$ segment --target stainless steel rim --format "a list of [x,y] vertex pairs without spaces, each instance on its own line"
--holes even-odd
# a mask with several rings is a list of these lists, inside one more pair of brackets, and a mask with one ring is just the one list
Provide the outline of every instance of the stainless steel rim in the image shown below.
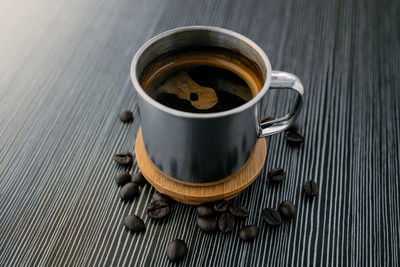
[[[185,27],[176,28],[162,33],[152,38],[148,41],[138,50],[133,59],[131,66],[131,79],[135,89],[140,96],[146,101],[158,109],[162,111],[178,117],[193,118],[203,119],[216,118],[227,116],[239,113],[255,105],[265,94],[269,88],[271,81],[271,75],[272,69],[269,60],[263,50],[255,43],[246,37],[233,31],[222,28],[210,26],[187,26]],[[265,81],[262,90],[253,98],[248,102],[243,105],[227,111],[212,113],[192,113],[176,110],[163,105],[159,103],[149,96],[140,85],[136,72],[136,67],[141,56],[146,49],[154,43],[163,38],[169,35],[190,30],[204,30],[220,32],[229,35],[246,43],[252,47],[259,55],[263,60],[267,71]]]

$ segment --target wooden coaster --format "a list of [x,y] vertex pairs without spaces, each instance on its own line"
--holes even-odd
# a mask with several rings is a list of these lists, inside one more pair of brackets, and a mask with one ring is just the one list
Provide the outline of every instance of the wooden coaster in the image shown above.
[[139,129],[136,139],[135,149],[136,159],[139,167],[142,173],[149,183],[158,191],[169,196],[175,200],[186,204],[197,205],[207,202],[212,202],[224,199],[230,199],[237,195],[251,184],[259,175],[264,165],[267,149],[265,138],[260,138],[257,142],[254,150],[249,159],[241,169],[235,173],[217,182],[202,184],[193,184],[180,181],[163,173],[153,164],[146,151],[142,136],[142,130]]

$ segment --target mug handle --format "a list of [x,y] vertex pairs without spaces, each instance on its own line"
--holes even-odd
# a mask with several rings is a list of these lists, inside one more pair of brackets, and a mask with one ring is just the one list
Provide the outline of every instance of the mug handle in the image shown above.
[[264,137],[278,133],[283,131],[289,128],[295,121],[297,117],[300,112],[302,104],[302,99],[304,92],[303,86],[300,80],[296,75],[289,73],[281,71],[272,71],[270,89],[289,89],[293,90],[298,94],[296,99],[295,104],[291,111],[283,117],[268,121],[260,124],[260,132],[259,137]]

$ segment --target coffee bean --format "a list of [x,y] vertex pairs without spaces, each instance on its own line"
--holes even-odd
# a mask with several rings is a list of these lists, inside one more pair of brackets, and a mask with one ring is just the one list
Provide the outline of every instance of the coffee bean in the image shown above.
[[188,249],[186,244],[184,241],[177,239],[172,241],[168,244],[167,251],[167,255],[170,260],[176,262],[182,260],[186,255],[188,251]]
[[198,217],[197,220],[197,224],[200,229],[205,232],[213,232],[215,231],[217,226],[217,222],[216,222],[215,218],[209,217]]
[[272,117],[265,117],[261,119],[261,123],[264,123],[275,119]]
[[132,177],[131,181],[135,183],[140,186],[144,185],[147,182],[145,178],[144,177],[141,172],[139,172],[132,176]]
[[134,199],[139,193],[139,187],[134,183],[131,182],[126,184],[120,189],[119,197],[124,201],[130,201]]
[[299,133],[295,131],[286,131],[285,134],[285,139],[287,140],[288,144],[293,145],[298,145],[304,142],[304,137]]
[[143,221],[139,216],[133,215],[129,215],[125,217],[124,222],[125,227],[129,230],[133,232],[138,232],[145,231],[145,225]]
[[284,180],[286,176],[286,174],[284,170],[280,168],[272,168],[268,174],[268,177],[269,181],[274,182],[280,182]]
[[218,220],[218,225],[220,230],[225,233],[230,232],[232,231],[235,225],[235,219],[233,215],[227,212],[224,212],[226,213],[221,214]]
[[259,232],[259,229],[254,225],[246,225],[248,226],[244,226],[239,232],[239,236],[242,240],[246,241],[250,241],[254,240],[257,236]]
[[127,110],[123,111],[119,116],[120,120],[125,123],[127,123],[133,121],[133,115],[131,111]]
[[198,206],[196,209],[197,212],[199,217],[210,217],[214,216],[214,212],[212,208],[208,206]]
[[268,225],[273,226],[279,226],[281,223],[282,225],[282,219],[279,213],[275,210],[271,208],[267,208],[262,211],[262,216],[264,220]]
[[318,193],[318,185],[312,180],[307,180],[303,185],[303,190],[306,195],[312,197],[317,195]]
[[114,161],[122,165],[131,165],[132,163],[133,157],[131,153],[129,152],[121,152],[114,155]]
[[117,185],[122,186],[131,181],[131,176],[128,171],[127,171],[120,173],[114,177],[114,179],[117,184]]
[[297,132],[299,130],[300,126],[299,122],[297,121],[295,121],[290,127],[287,131]]
[[152,201],[163,201],[169,203],[171,202],[171,199],[167,196],[158,192],[155,192],[152,197]]
[[213,204],[213,207],[214,211],[219,212],[223,212],[227,211],[228,207],[228,202],[226,200],[222,200],[222,201],[217,202]]
[[295,217],[296,213],[296,207],[289,201],[287,200],[280,203],[279,207],[279,211],[283,218],[289,219]]
[[242,218],[247,218],[248,216],[248,209],[244,206],[240,204],[234,203],[229,205],[229,210],[231,214],[237,217]]
[[165,217],[169,215],[170,211],[170,208],[168,203],[162,200],[158,200],[151,202],[147,207],[147,215],[152,218],[155,219],[160,219]]

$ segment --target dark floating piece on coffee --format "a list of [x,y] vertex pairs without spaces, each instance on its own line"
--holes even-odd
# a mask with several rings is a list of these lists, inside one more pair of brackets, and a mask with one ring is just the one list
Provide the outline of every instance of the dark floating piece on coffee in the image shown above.
[[274,182],[280,182],[284,180],[286,176],[286,174],[284,170],[280,168],[272,168],[268,174],[268,177],[269,181]]
[[165,217],[169,215],[170,211],[170,208],[168,202],[161,200],[157,200],[152,202],[146,208],[148,216],[154,219],[160,219]]
[[200,229],[205,232],[213,232],[216,230],[217,226],[217,221],[212,217],[198,217],[197,220],[197,224]]
[[221,214],[218,220],[218,225],[220,230],[225,233],[230,232],[234,229],[235,223],[235,219],[233,215],[227,212]]
[[261,123],[263,123],[274,120],[274,118],[272,117],[265,117],[261,119]]
[[285,134],[285,138],[290,145],[298,145],[304,142],[304,138],[300,133],[293,131],[286,131]]
[[131,181],[131,176],[129,172],[127,171],[123,171],[125,172],[122,172],[118,174],[114,177],[114,179],[117,184],[117,185],[122,186]]
[[145,231],[145,225],[143,221],[139,216],[133,215],[129,215],[125,217],[124,222],[125,227],[132,232],[140,232]]
[[286,219],[290,219],[295,217],[296,213],[296,207],[289,201],[287,200],[280,203],[279,207],[279,211],[282,217]]
[[201,205],[196,208],[197,213],[199,217],[210,217],[214,216],[214,211],[211,207],[207,206],[203,206]]
[[120,120],[125,123],[132,122],[133,120],[133,115],[131,111],[127,110],[123,111],[119,116]]
[[140,186],[144,185],[147,181],[146,180],[141,172],[139,172],[135,174],[131,177],[133,178],[130,180]]
[[129,152],[121,152],[114,155],[114,161],[115,161],[121,165],[131,165],[132,163],[133,157],[131,153]]
[[265,222],[270,226],[278,226],[282,224],[282,219],[279,213],[275,210],[271,208],[267,208],[262,211],[262,216]]
[[213,207],[214,211],[219,212],[223,212],[227,211],[228,207],[228,201],[224,200],[217,202],[213,204]]
[[239,236],[242,240],[246,241],[250,241],[254,240],[257,236],[259,232],[259,229],[254,225],[246,225],[248,226],[244,226],[239,232]]
[[156,191],[153,195],[152,197],[152,201],[163,201],[169,203],[171,202],[171,199],[167,196]]
[[229,204],[229,209],[230,213],[236,217],[243,218],[247,218],[248,216],[248,209],[244,206],[240,204],[234,203],[230,205]]
[[307,196],[312,197],[317,195],[318,193],[318,185],[312,180],[307,180],[303,185],[303,190],[306,195]]
[[124,201],[132,201],[139,193],[139,187],[134,183],[130,182],[126,184],[120,189],[119,197]]
[[176,262],[177,262],[183,259],[186,255],[188,251],[188,250],[187,246],[185,242],[179,239],[175,239],[168,244],[167,251],[167,255],[169,259],[170,260]]

